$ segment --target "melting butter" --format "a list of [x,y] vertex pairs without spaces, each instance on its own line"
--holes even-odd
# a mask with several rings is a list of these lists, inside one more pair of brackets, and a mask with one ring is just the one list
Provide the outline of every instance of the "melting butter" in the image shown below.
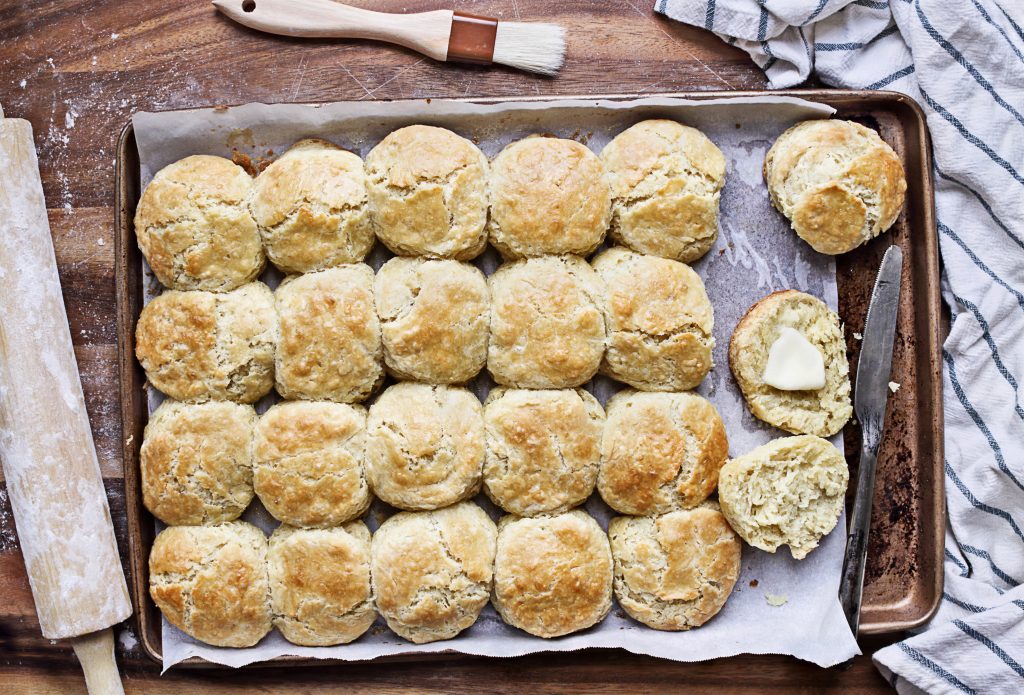
[[818,390],[825,386],[825,373],[823,357],[819,350],[798,331],[791,327],[785,326],[780,329],[779,336],[771,346],[763,377],[764,382],[775,388],[788,391],[805,390]]

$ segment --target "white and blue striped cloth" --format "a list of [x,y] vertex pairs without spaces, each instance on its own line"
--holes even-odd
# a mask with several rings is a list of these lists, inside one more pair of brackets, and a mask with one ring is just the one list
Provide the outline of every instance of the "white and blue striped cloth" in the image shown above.
[[825,83],[838,87],[899,90],[916,99],[926,111],[934,145],[938,227],[944,269],[943,292],[954,320],[943,350],[947,508],[945,588],[938,614],[921,632],[874,655],[878,668],[901,693],[1024,693],[1024,414],[1018,385],[1024,381],[1024,0],[656,0],[655,10],[672,18],[713,31],[726,41],[747,51],[777,89],[797,85],[814,72]]

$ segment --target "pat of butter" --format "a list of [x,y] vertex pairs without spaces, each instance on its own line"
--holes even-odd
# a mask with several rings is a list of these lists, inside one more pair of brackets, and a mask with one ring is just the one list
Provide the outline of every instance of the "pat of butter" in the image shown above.
[[764,382],[778,389],[787,391],[804,390],[818,390],[825,386],[825,372],[823,358],[819,350],[798,331],[790,327],[786,326],[781,328],[779,336],[771,346],[763,377]]

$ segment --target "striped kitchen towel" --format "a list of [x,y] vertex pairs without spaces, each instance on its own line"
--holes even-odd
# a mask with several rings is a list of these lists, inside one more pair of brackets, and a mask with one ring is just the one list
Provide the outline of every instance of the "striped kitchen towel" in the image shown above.
[[925,109],[934,145],[938,230],[943,266],[943,293],[954,318],[942,355],[944,384],[947,522],[945,556],[945,588],[938,615],[917,634],[874,655],[876,665],[901,693],[1024,693],[1024,412],[1019,391],[1024,378],[1024,0],[656,0],[655,10],[672,18],[713,31],[726,41],[747,51],[777,89],[799,84],[813,72],[824,82],[838,87],[899,90],[915,98]]

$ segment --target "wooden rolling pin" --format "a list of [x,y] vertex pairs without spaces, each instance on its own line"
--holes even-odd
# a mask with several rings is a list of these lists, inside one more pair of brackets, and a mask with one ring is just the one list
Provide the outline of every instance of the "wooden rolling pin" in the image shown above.
[[92,436],[64,305],[30,124],[22,119],[5,119],[0,106],[0,456],[20,542],[43,636],[51,639],[70,639],[84,670],[90,694],[123,694],[114,658],[111,626],[127,618],[132,612]]

